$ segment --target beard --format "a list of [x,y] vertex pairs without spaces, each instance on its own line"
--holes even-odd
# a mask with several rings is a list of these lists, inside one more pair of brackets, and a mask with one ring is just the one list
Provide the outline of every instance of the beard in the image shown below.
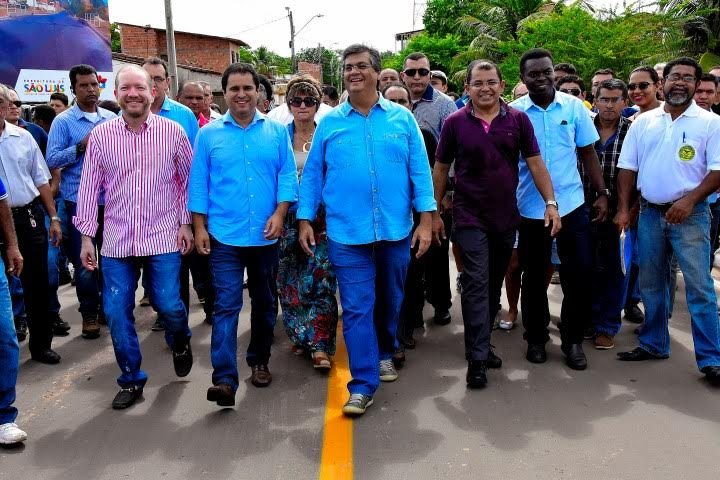
[[682,91],[676,91],[664,92],[665,100],[668,103],[673,106],[680,106],[688,104],[691,101],[692,97],[687,90]]

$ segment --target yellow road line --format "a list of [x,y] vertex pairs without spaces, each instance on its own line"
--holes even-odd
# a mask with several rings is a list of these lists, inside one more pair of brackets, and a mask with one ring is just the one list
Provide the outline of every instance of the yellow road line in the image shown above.
[[340,322],[338,329],[336,354],[334,358],[334,366],[329,375],[321,459],[319,480],[351,480],[353,476],[353,447],[352,420],[342,415],[342,407],[348,396],[346,384],[351,380],[346,347],[342,333],[342,326]]

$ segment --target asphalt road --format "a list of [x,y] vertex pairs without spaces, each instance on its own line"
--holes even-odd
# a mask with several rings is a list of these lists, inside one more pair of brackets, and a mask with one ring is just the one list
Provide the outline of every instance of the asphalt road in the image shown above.
[[[397,382],[382,385],[366,415],[352,423],[352,442],[333,446],[351,449],[353,479],[652,479],[717,478],[717,454],[720,443],[720,390],[707,385],[695,366],[689,320],[681,281],[671,326],[672,358],[662,361],[629,365],[615,360],[615,352],[635,347],[634,324],[625,324],[612,351],[597,351],[586,344],[590,367],[581,373],[565,367],[554,326],[547,364],[536,366],[525,361],[521,329],[493,333],[493,342],[504,361],[503,369],[489,372],[490,383],[485,390],[466,390],[464,379],[465,369],[459,299],[455,299],[452,324],[442,328],[431,324],[432,309],[426,308],[427,330],[418,330],[419,348],[408,352],[408,361]],[[181,380],[174,376],[170,355],[160,334],[149,331],[154,318],[151,308],[136,308],[137,326],[149,380],[142,400],[126,412],[111,410],[118,372],[107,330],[97,341],[80,338],[81,322],[72,287],[61,287],[62,316],[73,325],[70,336],[54,340],[63,362],[53,367],[32,362],[23,343],[16,405],[20,410],[19,425],[30,434],[25,447],[0,450],[0,479],[289,479],[314,479],[320,477],[323,443],[338,440],[323,437],[329,377],[314,372],[308,359],[293,356],[279,321],[270,366],[274,379],[269,389],[256,389],[247,382],[241,383],[234,409],[222,409],[204,399],[211,375],[209,348],[211,327],[202,323],[202,307],[195,303],[190,310],[195,364],[191,375]],[[241,314],[239,344],[242,353],[249,340],[249,321],[246,309]],[[554,322],[559,314],[560,286],[552,286],[549,294]],[[250,377],[240,354],[241,377]]]

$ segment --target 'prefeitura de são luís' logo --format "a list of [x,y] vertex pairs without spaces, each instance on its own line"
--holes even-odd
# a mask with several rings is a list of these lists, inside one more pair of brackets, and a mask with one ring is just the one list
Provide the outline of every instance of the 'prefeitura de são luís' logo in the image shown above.
[[679,148],[678,155],[681,160],[687,162],[692,160],[695,156],[696,153],[694,148],[690,145],[686,144]]

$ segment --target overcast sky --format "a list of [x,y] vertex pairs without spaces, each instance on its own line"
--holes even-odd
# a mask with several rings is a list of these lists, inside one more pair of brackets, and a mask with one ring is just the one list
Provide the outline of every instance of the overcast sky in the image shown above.
[[[323,18],[314,18],[310,24],[296,35],[296,51],[308,47],[317,47],[318,42],[327,48],[341,49],[350,44],[360,42],[369,44],[383,51],[397,49],[394,39],[395,33],[413,30],[414,0],[222,0],[173,0],[174,30],[239,38],[255,48],[263,45],[281,55],[289,56],[289,24],[285,7],[292,9],[297,32],[313,15],[322,14]],[[163,0],[109,0],[110,21],[165,28],[165,21]],[[592,0],[595,5],[618,4],[620,0]],[[415,27],[422,28],[421,17]]]

